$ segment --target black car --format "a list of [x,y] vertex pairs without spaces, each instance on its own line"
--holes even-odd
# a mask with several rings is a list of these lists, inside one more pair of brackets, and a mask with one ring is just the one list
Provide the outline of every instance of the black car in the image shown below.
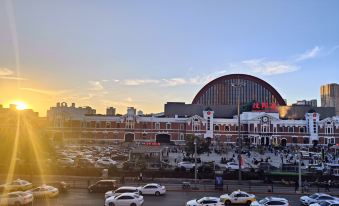
[[117,189],[117,181],[115,180],[101,180],[99,181],[94,184],[89,186],[88,189],[89,192],[106,192],[110,190],[114,190]]
[[59,192],[63,193],[68,192],[70,188],[70,184],[69,184],[65,182],[61,181],[62,182],[54,182],[48,183],[46,184],[54,187],[58,189],[59,191]]

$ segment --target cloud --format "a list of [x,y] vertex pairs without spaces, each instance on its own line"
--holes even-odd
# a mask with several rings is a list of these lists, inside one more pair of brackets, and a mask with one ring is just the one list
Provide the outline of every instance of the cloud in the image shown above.
[[0,76],[0,79],[15,80],[26,80],[28,79],[20,77],[12,76]]
[[172,78],[170,79],[162,79],[162,86],[168,86],[172,87],[173,86],[177,86],[187,84],[189,83],[186,79],[182,78]]
[[314,58],[318,56],[319,56],[321,49],[320,47],[316,46],[315,47],[299,55],[296,59],[296,61],[301,61]]
[[244,66],[250,70],[250,72],[257,74],[266,75],[266,76],[271,75],[275,75],[280,74],[293,72],[299,70],[299,68],[297,65],[291,64],[287,62],[277,61],[267,61],[264,59],[252,59],[248,60],[242,61],[242,64],[239,66]]
[[134,100],[130,97],[129,97],[125,100],[128,102],[132,102]]
[[0,68],[0,76],[8,76],[13,74],[14,72],[11,70],[7,68]]
[[67,92],[70,90],[46,90],[31,88],[21,88],[19,89],[32,92],[48,95],[59,95]]
[[95,91],[100,91],[104,89],[104,88],[101,83],[100,81],[89,81],[89,83],[91,86],[90,90]]
[[[126,79],[128,80],[123,80],[123,84],[129,86],[135,86],[149,84],[156,84],[160,83],[160,81],[155,79]],[[118,80],[113,80],[116,82],[121,82]]]

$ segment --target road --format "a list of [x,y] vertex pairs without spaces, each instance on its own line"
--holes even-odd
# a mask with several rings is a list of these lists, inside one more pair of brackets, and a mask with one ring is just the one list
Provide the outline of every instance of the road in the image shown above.
[[[104,206],[104,195],[99,193],[93,194],[89,193],[84,189],[73,189],[67,194],[61,194],[57,199],[47,200],[39,200],[35,201],[34,206]],[[179,192],[169,191],[166,195],[158,197],[152,196],[145,196],[144,206],[184,206],[188,200],[194,199],[205,196],[220,196],[223,192],[200,192],[196,191],[192,192]],[[290,201],[290,205],[295,206],[300,205],[298,201],[300,196],[298,195],[285,195],[284,197]],[[258,199],[266,197],[262,195],[258,195]]]

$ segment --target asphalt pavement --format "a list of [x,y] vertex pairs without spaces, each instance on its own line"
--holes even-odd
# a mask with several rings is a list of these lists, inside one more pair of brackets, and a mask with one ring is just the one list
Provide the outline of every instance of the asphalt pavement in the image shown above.
[[[104,194],[100,193],[88,193],[88,191],[84,189],[73,189],[66,194],[61,194],[58,198],[49,200],[37,200],[34,202],[34,206],[104,206]],[[221,192],[215,192],[188,191],[176,192],[170,191],[165,195],[157,197],[155,196],[144,196],[145,201],[143,206],[184,206],[188,200],[195,199],[206,196],[213,196],[218,197],[225,193]],[[299,199],[300,195],[286,195],[282,196],[289,200],[291,206],[300,206]],[[260,199],[266,197],[267,195],[260,194],[262,195],[257,195],[257,198]]]

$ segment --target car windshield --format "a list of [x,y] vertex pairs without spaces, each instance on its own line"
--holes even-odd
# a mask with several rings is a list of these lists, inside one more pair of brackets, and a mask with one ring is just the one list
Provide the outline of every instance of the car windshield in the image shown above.
[[316,194],[312,194],[314,195],[311,195],[308,197],[314,199],[318,197],[318,195]]
[[259,201],[260,204],[264,204],[268,202],[268,198],[267,200],[266,198]]
[[331,204],[327,202],[322,202],[318,204],[321,206],[329,206]]
[[198,202],[196,203],[200,203],[199,204],[203,202],[205,198],[200,198],[202,199],[197,200],[199,199],[195,200]]

